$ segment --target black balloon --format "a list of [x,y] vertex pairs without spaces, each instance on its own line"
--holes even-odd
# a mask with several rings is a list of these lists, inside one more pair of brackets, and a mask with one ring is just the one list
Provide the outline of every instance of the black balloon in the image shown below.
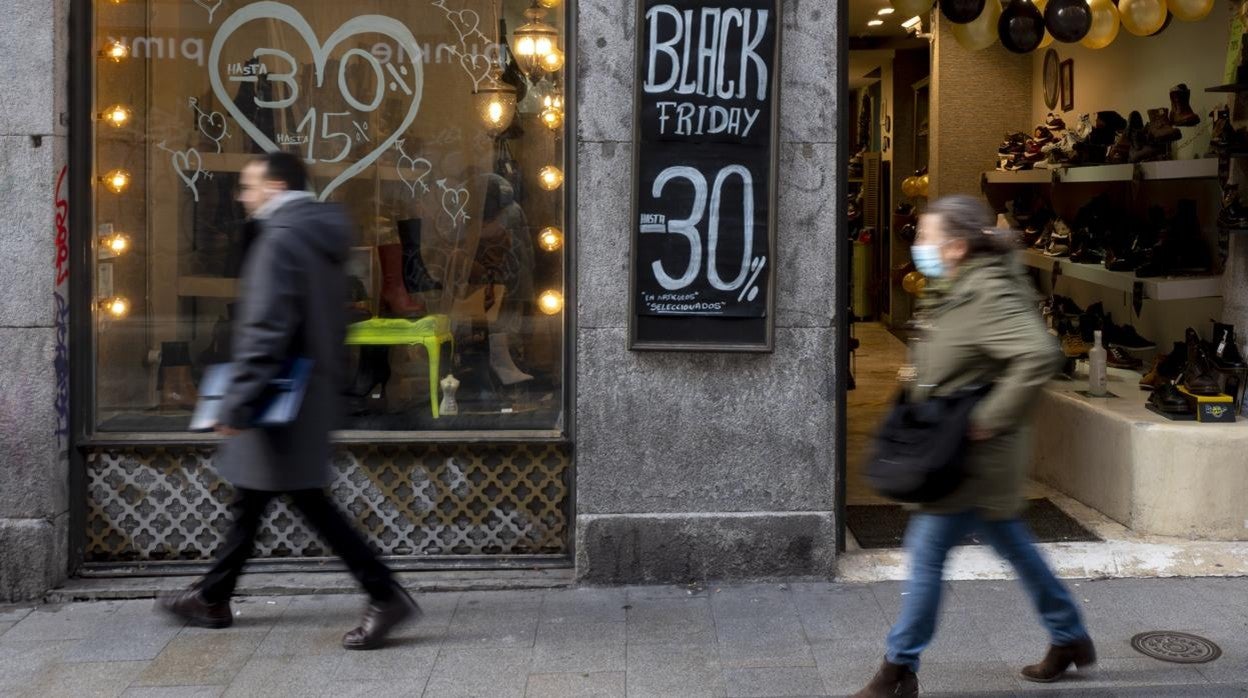
[[1049,0],[1045,12],[1045,21],[1048,30],[1055,40],[1067,43],[1072,43],[1080,41],[1088,34],[1092,25],[1092,12],[1086,0]]
[[997,23],[1000,40],[1003,46],[1012,52],[1019,53],[1027,53],[1037,49],[1043,40],[1046,29],[1044,18],[1038,8],[1029,0],[1010,0]]
[[945,18],[954,23],[965,24],[972,22],[984,11],[986,0],[940,0],[940,8]]

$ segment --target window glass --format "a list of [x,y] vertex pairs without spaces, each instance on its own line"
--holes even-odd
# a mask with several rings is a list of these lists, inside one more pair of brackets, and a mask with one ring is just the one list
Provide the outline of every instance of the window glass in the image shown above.
[[235,199],[240,170],[253,154],[276,149],[298,153],[308,162],[315,196],[347,207],[355,231],[347,267],[351,279],[346,430],[546,430],[562,428],[563,399],[564,190],[563,95],[564,9],[557,0],[399,0],[244,2],[233,0],[96,1],[95,70],[95,406],[98,431],[148,432],[185,430],[197,396],[196,387],[206,366],[229,360],[237,278],[249,244],[263,229],[250,223]]

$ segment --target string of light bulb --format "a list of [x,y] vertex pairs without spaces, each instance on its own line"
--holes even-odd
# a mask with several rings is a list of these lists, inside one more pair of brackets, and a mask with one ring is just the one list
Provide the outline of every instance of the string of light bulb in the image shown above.
[[[117,129],[125,128],[133,120],[133,110],[125,105],[115,103],[97,114],[97,120]],[[121,195],[128,189],[133,180],[132,174],[124,168],[114,168],[97,179],[112,194]],[[125,318],[130,312],[130,301],[122,296],[112,296],[98,301],[99,310],[115,319]],[[113,233],[100,238],[99,245],[113,256],[118,256],[128,251],[131,246],[131,238],[123,233]],[[99,56],[114,63],[119,63],[131,56],[130,47],[119,40],[110,40],[101,47]],[[113,4],[119,4],[121,0],[113,0]]]

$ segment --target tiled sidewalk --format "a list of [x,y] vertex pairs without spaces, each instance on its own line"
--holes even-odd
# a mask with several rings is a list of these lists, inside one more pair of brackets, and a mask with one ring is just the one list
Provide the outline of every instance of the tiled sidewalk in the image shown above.
[[[0,609],[0,696],[485,696],[838,696],[857,690],[871,676],[881,656],[883,636],[900,603],[900,584],[853,585],[820,583],[736,586],[595,588],[546,591],[437,593],[421,596],[426,619],[401,631],[389,647],[371,652],[348,652],[339,647],[340,636],[356,622],[362,598],[350,596],[248,597],[235,602],[236,624],[228,630],[187,629],[154,614],[150,599]],[[1044,691],[1073,696],[1248,696],[1248,579],[1075,581],[1102,659],[1096,675],[1045,686],[1017,682],[1016,669],[1042,655],[1046,640],[1017,585],[1008,581],[949,583],[941,630],[919,673],[925,694],[1006,695]],[[1193,666],[1164,663],[1138,655],[1128,644],[1134,633],[1157,629],[1189,631],[1219,642],[1225,654],[1213,663]]]

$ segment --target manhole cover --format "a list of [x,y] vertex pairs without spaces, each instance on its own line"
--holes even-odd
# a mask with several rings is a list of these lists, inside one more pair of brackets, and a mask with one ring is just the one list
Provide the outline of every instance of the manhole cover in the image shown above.
[[1186,664],[1195,664],[1211,662],[1220,657],[1222,652],[1219,646],[1210,640],[1186,633],[1167,631],[1153,631],[1135,635],[1130,642],[1134,649],[1145,655],[1162,661]]

